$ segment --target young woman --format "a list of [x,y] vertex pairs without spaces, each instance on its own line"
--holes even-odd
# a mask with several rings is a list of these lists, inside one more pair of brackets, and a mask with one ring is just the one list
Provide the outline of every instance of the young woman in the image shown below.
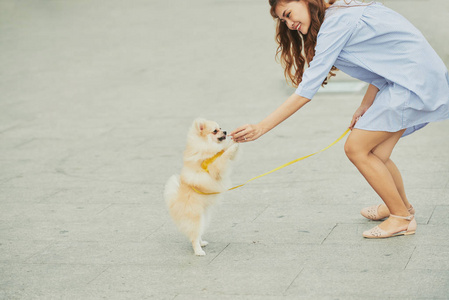
[[[329,5],[323,0],[269,0],[272,15],[277,22],[276,39],[279,45],[277,52],[285,69],[285,75],[294,85],[298,85],[297,90],[278,108],[258,124],[241,126],[230,134],[236,142],[246,142],[255,140],[282,122],[310,101],[321,85],[326,84],[335,67],[360,80],[367,82],[369,86],[360,106],[354,114],[350,124],[351,132],[345,144],[345,151],[348,157],[385,203],[363,209],[361,215],[373,220],[387,219],[376,227],[363,233],[365,238],[382,238],[415,233],[417,225],[414,216],[415,211],[407,199],[400,172],[390,158],[393,149],[401,136],[407,135],[431,122],[449,118],[449,78],[447,68],[420,32],[402,16],[378,3],[373,2],[367,3],[349,0],[341,1],[329,0]],[[306,63],[310,66],[305,70]]]

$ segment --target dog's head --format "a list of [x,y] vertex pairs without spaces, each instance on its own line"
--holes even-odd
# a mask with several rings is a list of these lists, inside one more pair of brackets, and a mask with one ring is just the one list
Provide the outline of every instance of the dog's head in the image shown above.
[[213,121],[209,121],[201,118],[199,118],[194,121],[192,128],[193,134],[205,141],[219,144],[226,140],[226,131],[223,131],[217,123]]

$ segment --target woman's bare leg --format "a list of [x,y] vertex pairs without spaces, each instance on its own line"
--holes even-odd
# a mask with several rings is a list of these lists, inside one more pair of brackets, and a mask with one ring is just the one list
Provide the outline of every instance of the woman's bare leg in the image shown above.
[[[410,216],[408,210],[395,183],[400,183],[397,170],[391,163],[388,163],[389,157],[393,149],[403,132],[403,130],[395,133],[354,129],[348,138],[345,145],[345,151],[348,157],[384,202],[392,214],[400,216]],[[378,226],[385,230],[406,227],[409,221],[396,218],[389,218]],[[372,152],[379,146],[377,153],[380,157],[382,152],[382,154],[388,154],[388,160],[384,157],[381,159]],[[393,174],[389,171],[393,169]]]
[[[412,206],[408,201],[406,194],[401,174],[397,167],[394,163],[390,158],[393,149],[397,142],[396,136],[395,138],[391,138],[380,144],[372,150],[372,153],[378,157],[379,159],[383,161],[392,176],[397,189],[407,209],[408,209]],[[389,215],[390,213],[388,209],[385,205],[381,205],[378,210],[380,215]]]

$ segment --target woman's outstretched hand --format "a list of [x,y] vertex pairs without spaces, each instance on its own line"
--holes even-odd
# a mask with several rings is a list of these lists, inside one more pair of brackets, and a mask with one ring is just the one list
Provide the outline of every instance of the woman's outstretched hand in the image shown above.
[[263,135],[263,131],[259,125],[253,125],[247,124],[236,129],[230,133],[230,135],[233,139],[234,141],[239,143],[253,141],[257,139],[261,136]]

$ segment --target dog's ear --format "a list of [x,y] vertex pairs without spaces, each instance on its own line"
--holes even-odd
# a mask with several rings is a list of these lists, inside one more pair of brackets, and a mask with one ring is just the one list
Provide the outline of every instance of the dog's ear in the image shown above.
[[205,126],[206,120],[202,118],[197,118],[196,120],[195,118],[194,125],[198,132],[202,132],[204,130]]

